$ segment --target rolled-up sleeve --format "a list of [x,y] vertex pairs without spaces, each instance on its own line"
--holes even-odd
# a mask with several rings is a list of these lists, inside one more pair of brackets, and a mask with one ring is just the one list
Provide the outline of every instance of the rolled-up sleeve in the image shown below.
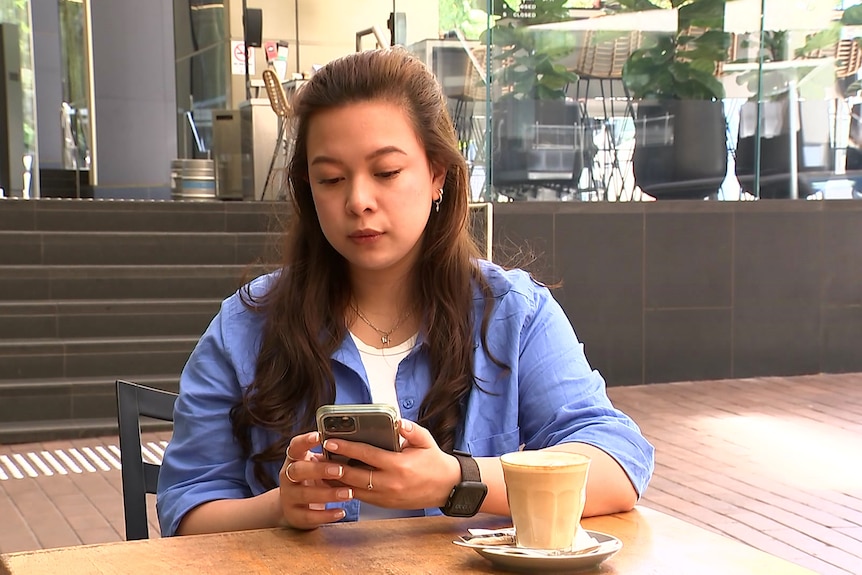
[[225,325],[230,317],[232,307],[238,303],[235,296],[224,303],[193,351],[181,375],[179,396],[174,408],[174,429],[172,438],[166,450],[159,477],[157,499],[157,508],[162,535],[170,536],[175,534],[181,520],[190,510],[208,501],[249,497],[251,492],[245,477],[245,461],[233,436],[229,415],[230,409],[239,402],[242,393],[237,374],[225,344]]
[[646,488],[654,468],[654,448],[642,435],[637,425],[626,415],[614,407],[607,396],[605,381],[599,373],[591,368],[573,329],[562,309],[546,289],[537,287],[533,293],[532,313],[525,318],[520,337],[519,378],[519,423],[526,448],[536,449],[567,442],[580,442],[592,445],[606,452],[620,464],[632,482],[639,496]]

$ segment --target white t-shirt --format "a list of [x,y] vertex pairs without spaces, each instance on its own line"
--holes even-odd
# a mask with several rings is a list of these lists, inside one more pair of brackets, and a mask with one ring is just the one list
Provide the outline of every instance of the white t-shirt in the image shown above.
[[[364,343],[351,332],[350,334],[358,350],[367,375],[373,403],[385,403],[393,406],[401,414],[395,386],[395,381],[399,364],[412,350],[416,343],[418,334],[410,338],[400,345],[379,349]],[[421,516],[425,514],[423,509],[411,510],[388,509],[363,502],[360,505],[360,520]]]
[[368,378],[372,400],[373,403],[384,403],[389,404],[396,408],[400,415],[400,410],[395,387],[395,382],[398,366],[403,359],[408,355],[415,345],[417,338],[417,334],[410,338],[400,345],[381,349],[376,348],[364,343],[352,333],[350,333],[360,353],[360,356]]

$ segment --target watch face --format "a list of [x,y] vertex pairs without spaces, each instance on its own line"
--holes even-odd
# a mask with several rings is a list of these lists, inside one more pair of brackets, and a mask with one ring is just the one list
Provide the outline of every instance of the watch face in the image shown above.
[[444,511],[445,514],[455,517],[470,517],[475,515],[478,511],[487,493],[487,487],[484,483],[478,482],[464,481],[457,485],[454,490]]

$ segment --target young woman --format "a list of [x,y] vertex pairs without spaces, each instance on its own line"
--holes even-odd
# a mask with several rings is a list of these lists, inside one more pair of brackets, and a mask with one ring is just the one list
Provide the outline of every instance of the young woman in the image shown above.
[[[403,50],[395,49],[356,53],[331,62],[312,77],[295,100],[296,143],[289,170],[292,211],[283,244],[284,262],[277,272],[258,278],[226,300],[191,356],[182,375],[173,436],[160,473],[158,511],[164,535],[282,526],[306,529],[344,519],[425,514],[509,513],[499,455],[523,448],[578,452],[592,457],[585,515],[630,510],[646,486],[653,469],[653,449],[630,419],[610,405],[601,376],[591,368],[566,317],[547,289],[519,270],[506,270],[481,259],[468,231],[468,177],[442,93],[430,70]],[[372,470],[324,460],[314,418],[317,407],[325,404],[387,402],[401,410],[403,450],[397,453],[343,440],[327,440],[327,450],[368,463]],[[488,488],[484,500],[475,493],[479,481]]]

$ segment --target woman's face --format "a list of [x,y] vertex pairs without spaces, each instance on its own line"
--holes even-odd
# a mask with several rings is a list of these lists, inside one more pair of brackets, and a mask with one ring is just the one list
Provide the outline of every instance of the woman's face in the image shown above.
[[406,114],[399,106],[381,101],[369,101],[350,104],[314,115],[309,124],[307,140],[308,170],[313,199],[322,230],[329,243],[348,261],[352,271],[408,273],[417,258],[421,237],[430,216],[433,202],[445,180],[445,172],[435,172]]

